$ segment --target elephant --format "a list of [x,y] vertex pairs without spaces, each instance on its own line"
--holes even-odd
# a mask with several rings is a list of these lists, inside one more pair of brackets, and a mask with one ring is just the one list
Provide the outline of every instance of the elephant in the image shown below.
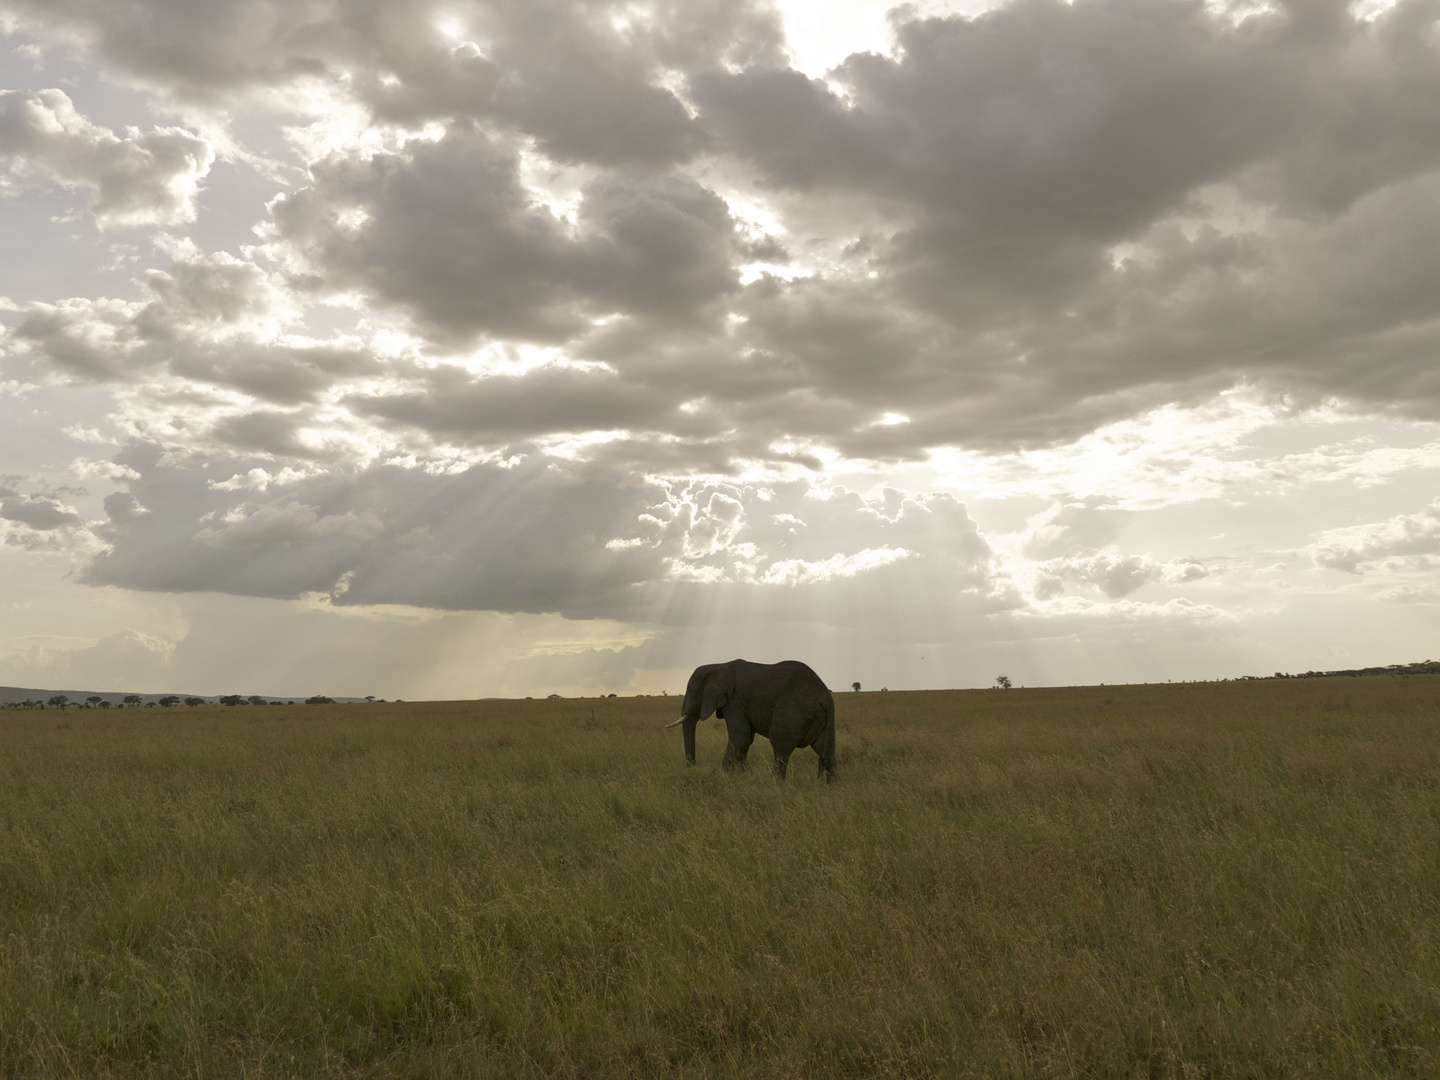
[[687,765],[695,765],[695,731],[698,723],[713,714],[727,724],[728,741],[722,765],[727,771],[747,767],[746,757],[756,734],[766,736],[772,744],[774,777],[784,781],[790,756],[797,747],[812,746],[819,757],[818,775],[831,783],[836,781],[835,709],[832,693],[810,667],[802,662],[790,660],[768,665],[737,659],[730,662],[698,666],[688,681],[680,718],[666,727],[682,725]]

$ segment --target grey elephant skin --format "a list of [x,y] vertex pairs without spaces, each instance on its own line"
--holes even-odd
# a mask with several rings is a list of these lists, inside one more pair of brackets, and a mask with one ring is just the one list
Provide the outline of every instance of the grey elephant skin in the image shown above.
[[728,741],[722,766],[728,771],[747,767],[748,752],[756,734],[769,738],[773,752],[773,770],[777,779],[784,780],[790,755],[798,748],[812,746],[819,757],[818,775],[833,783],[838,777],[836,765],[834,700],[831,692],[809,666],[796,660],[764,665],[739,659],[726,663],[703,665],[694,670],[687,686],[680,718],[667,727],[682,726],[687,764],[695,765],[695,732],[697,724],[713,714],[727,725]]

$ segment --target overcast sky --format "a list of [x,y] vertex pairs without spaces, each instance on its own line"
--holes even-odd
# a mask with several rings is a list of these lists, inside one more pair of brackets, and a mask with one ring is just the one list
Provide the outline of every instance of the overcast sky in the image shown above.
[[699,662],[805,659],[834,687],[905,688],[1164,681],[1417,661],[1440,653],[1440,10],[1432,3],[1084,1],[905,5],[688,0],[0,0],[0,684],[91,689],[406,697],[677,692]]

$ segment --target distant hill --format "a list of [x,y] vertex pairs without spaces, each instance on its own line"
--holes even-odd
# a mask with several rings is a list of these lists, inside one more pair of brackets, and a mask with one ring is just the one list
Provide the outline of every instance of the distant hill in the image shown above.
[[[46,689],[0,686],[0,706],[19,704],[27,700],[43,702],[58,694],[63,694],[72,704],[85,704],[90,697],[97,697],[113,706],[121,705],[130,692],[106,692],[90,690]],[[137,695],[143,704],[157,703],[162,697],[197,697],[210,704],[218,703],[222,695],[148,693]],[[306,700],[305,696],[283,695],[262,695],[266,701],[299,704]],[[351,703],[364,702],[366,698],[348,697],[339,697],[331,699],[337,703]]]
[[1270,676],[1241,676],[1241,680],[1296,678],[1351,677],[1386,676],[1406,676],[1414,674],[1440,674],[1440,661],[1426,660],[1407,664],[1399,664],[1380,667],[1371,667],[1322,671],[1311,671],[1295,674],[1277,672]]
[[[1278,672],[1268,676],[1247,675],[1238,677],[1237,681],[1272,679],[1395,676],[1406,676],[1414,674],[1440,674],[1440,660],[1426,660],[1406,664],[1323,671],[1308,671],[1296,674]],[[44,702],[56,694],[64,694],[71,704],[85,704],[90,697],[97,697],[113,706],[120,706],[129,693],[85,690],[61,690],[0,686],[0,707],[20,704],[25,701]],[[209,704],[219,703],[222,695],[149,694],[138,694],[142,705],[157,703],[163,697],[197,697]],[[262,695],[267,703],[301,704],[307,699],[303,696],[283,695]],[[361,697],[333,697],[334,703],[362,703],[368,699]]]

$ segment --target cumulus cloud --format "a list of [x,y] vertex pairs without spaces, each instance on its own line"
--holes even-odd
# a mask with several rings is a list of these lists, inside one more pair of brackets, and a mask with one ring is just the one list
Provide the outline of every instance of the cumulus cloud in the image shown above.
[[1403,567],[1429,567],[1433,556],[1440,555],[1440,500],[1436,500],[1418,513],[1399,515],[1379,523],[1329,530],[1311,547],[1311,554],[1317,566],[1359,575],[1379,564],[1391,563]]
[[1209,571],[1201,561],[1190,558],[1178,558],[1162,563],[1147,555],[1124,555],[1108,553],[1093,553],[1084,555],[1072,555],[1040,563],[1036,568],[1037,580],[1035,591],[1038,599],[1049,599],[1062,594],[1065,581],[1092,585],[1112,599],[1122,599],[1148,583],[1157,582],[1169,585],[1181,585],[1209,576]]
[[45,496],[27,496],[12,494],[0,502],[0,519],[18,523],[36,531],[48,531],[80,524],[81,519],[74,509],[63,505],[56,500]]
[[[1199,402],[1235,385],[1415,416],[1440,416],[1440,388],[1428,359],[1440,343],[1439,80],[1427,6],[1406,0],[1369,19],[1288,4],[1244,13],[1178,2],[1020,0],[972,18],[895,14],[896,51],[853,55],[821,81],[787,68],[775,17],[745,5],[548,9],[543,23],[496,4],[413,1],[362,14],[327,0],[299,7],[238,0],[196,8],[148,0],[133,19],[93,0],[6,4],[21,26],[71,41],[181,100],[254,107],[271,91],[297,110],[360,109],[359,126],[296,142],[308,178],[271,202],[262,259],[188,253],[148,277],[149,302],[74,300],[30,308],[14,335],[63,372],[115,380],[162,368],[180,380],[243,392],[288,410],[344,389],[344,408],[400,438],[490,449],[586,431],[625,433],[632,463],[672,473],[851,458],[904,462],[950,446],[990,451],[1056,445],[1168,402]],[[367,341],[282,338],[277,329],[311,302],[340,294],[405,324],[409,362],[385,366]],[[238,448],[314,454],[315,444],[287,437],[271,419],[190,425]],[[541,343],[553,362],[477,372],[472,349],[523,350]]]
[[[1207,453],[1149,421],[1165,412],[1182,429],[1223,394],[1240,394],[1271,418],[1289,408],[1440,418],[1440,37],[1432,5],[1403,0],[1363,19],[1344,5],[1015,0],[973,17],[893,12],[894,50],[853,55],[819,80],[789,68],[777,14],[760,3],[504,5],[476,0],[405,0],[384,4],[264,0],[0,0],[0,16],[44,44],[61,43],[183,117],[230,115],[234,162],[253,120],[295,168],[252,201],[257,233],[218,251],[172,237],[130,291],[4,305],[6,376],[107,387],[126,448],[107,471],[114,482],[88,582],[281,598],[325,594],[336,607],[396,603],[694,624],[716,614],[861,622],[890,596],[923,597],[900,634],[943,637],[947,622],[1028,605],[964,504],[947,494],[888,490],[865,497],[830,480],[946,458],[1021,483],[1054,455],[1085,457],[1090,483],[1030,485],[1042,508],[1008,537],[1044,612],[1093,603],[1064,589],[1095,590],[1115,607],[1146,585],[1182,586],[1210,573],[1205,562],[1118,553],[1143,485],[1150,505],[1214,495],[1235,482],[1311,483],[1337,462],[1363,483],[1435,458],[1434,446],[1391,456],[1369,448],[1241,461],[1235,449],[1257,422],[1207,428]],[[208,140],[180,127],[110,132],[50,89],[0,94],[0,150],[13,170],[88,188],[100,223],[179,227],[194,217],[214,152]],[[1392,557],[1430,557],[1424,513],[1320,539],[1316,563],[1357,572]],[[78,509],[7,493],[0,516],[25,543],[83,530]]]
[[27,494],[17,490],[18,477],[0,477],[6,483],[0,483],[0,543],[13,547],[34,551],[64,552],[84,558],[94,554],[99,549],[82,516],[70,499],[87,494],[83,489],[63,488],[52,492]]
[[122,138],[82,117],[62,89],[34,91],[0,91],[0,158],[13,173],[37,172],[65,184],[93,189],[91,211],[101,226],[172,225],[195,220],[195,197],[215,158],[214,150],[205,139],[179,128],[161,128],[143,133],[132,127]]
[[610,173],[584,186],[574,224],[558,217],[521,184],[519,152],[472,125],[456,123],[437,141],[417,139],[398,149],[358,158],[338,156],[313,165],[314,184],[278,200],[272,208],[276,235],[289,244],[311,272],[309,287],[336,292],[361,288],[377,302],[406,310],[427,338],[459,342],[479,335],[539,341],[565,341],[589,329],[596,318],[620,314],[667,323],[698,318],[709,303],[738,288],[734,226],[725,202],[693,179],[675,174],[643,179]]
[[764,584],[777,584],[798,585],[829,581],[839,578],[851,578],[863,572],[892,564],[914,554],[906,549],[886,548],[868,548],[853,554],[838,554],[822,561],[809,561],[798,559],[778,560],[766,568],[760,579]]
[[1112,498],[1091,497],[1079,502],[1057,502],[1029,519],[1025,530],[1019,539],[1019,550],[1026,556],[1037,559],[1051,558],[1081,549],[1100,549],[1117,540],[1124,524],[1131,514],[1116,507]]
[[747,3],[665,5],[613,0],[592,5],[556,4],[541,10],[477,0],[405,0],[360,10],[342,0],[232,0],[196,5],[179,0],[152,0],[123,10],[103,0],[6,0],[4,8],[18,24],[32,32],[78,43],[103,63],[187,102],[211,106],[257,100],[284,90],[345,89],[378,121],[418,126],[438,116],[471,118],[532,135],[545,153],[559,160],[655,169],[686,158],[704,145],[704,134],[683,101],[683,72],[699,67],[779,60],[783,44],[777,16],[767,5]]
[[[75,298],[53,303],[37,302],[18,308],[19,320],[9,336],[11,355],[32,357],[43,367],[80,382],[150,384],[159,402],[171,398],[178,385],[189,390],[176,402],[178,415],[193,424],[194,409],[206,389],[230,390],[273,405],[292,406],[317,402],[330,388],[379,375],[384,364],[364,342],[353,338],[317,338],[281,331],[295,311],[288,289],[259,265],[224,252],[202,254],[184,245],[170,248],[174,257],[165,269],[149,271],[142,280],[149,298],[133,301]],[[155,379],[169,375],[175,382],[157,388]]]
[[452,473],[433,473],[387,464],[343,472],[333,469],[273,484],[264,468],[226,469],[232,479],[213,483],[150,447],[135,447],[119,459],[140,477],[105,501],[109,521],[100,532],[110,547],[86,571],[89,582],[174,591],[209,589],[245,595],[294,597],[319,592],[341,605],[399,604],[454,609],[542,612],[663,622],[703,618],[710,586],[754,611],[821,610],[834,599],[820,586],[849,588],[868,605],[891,590],[925,589],[956,616],[1017,606],[1020,599],[965,506],[947,495],[908,495],[891,489],[875,499],[801,482],[761,485],[706,481],[639,480],[607,467],[572,463],[529,451],[508,462],[476,464]]
[[[272,474],[263,468],[257,467],[242,473],[237,473],[229,479],[224,481],[209,480],[207,485],[211,490],[226,491],[257,490],[265,491],[272,485],[285,485],[303,479],[306,474],[293,469],[287,466]],[[139,478],[137,473],[133,478]]]
[[172,665],[176,647],[174,642],[127,628],[105,636],[92,645],[69,652],[64,658],[64,678],[72,684],[88,689],[121,688],[130,689],[138,685],[149,684],[156,675],[162,674]]
[[322,515],[313,507],[297,501],[278,505],[254,507],[243,506],[226,513],[220,525],[205,528],[196,533],[195,539],[208,546],[219,548],[240,548],[340,541],[364,541],[381,529],[380,522],[375,517],[348,512]]
[[1194,626],[1214,628],[1234,626],[1238,619],[1234,614],[1212,605],[1195,603],[1180,596],[1163,603],[1145,603],[1127,599],[1095,601],[1080,597],[1064,596],[1049,601],[1036,613],[1027,613],[1022,617],[1044,619],[1044,629],[1036,628],[1039,636],[1061,636],[1098,625],[1104,625],[1112,628],[1128,624],[1169,633],[1182,633]]
[[173,664],[176,646],[175,642],[127,627],[94,639],[40,635],[0,640],[0,662],[10,673],[8,677],[25,685],[72,690],[130,690],[157,685],[164,687],[163,679]]
[[[158,448],[139,446],[121,457],[142,476],[116,505],[104,535],[113,547],[87,571],[91,581],[173,591],[212,589],[244,595],[289,597],[334,591],[344,578],[344,603],[403,603],[440,608],[530,611],[579,610],[621,602],[626,589],[656,575],[659,557],[650,549],[614,552],[604,544],[637,520],[655,494],[643,485],[613,476],[596,476],[538,456],[511,467],[476,466],[453,475],[391,465],[357,469],[335,468],[264,491],[224,483],[211,487],[202,473],[162,459]],[[219,475],[250,474],[242,459]]]
[[1434,18],[1423,5],[1402,3],[1367,24],[1336,6],[1327,18],[1287,4],[1235,21],[1219,8],[1182,4],[1026,2],[1007,5],[974,19],[899,19],[895,56],[854,55],[823,82],[781,68],[710,72],[697,83],[696,100],[719,135],[778,188],[853,216],[872,208],[868,259],[893,305],[871,321],[930,328],[933,349],[949,363],[905,358],[891,369],[885,404],[913,418],[902,437],[926,441],[1067,439],[1134,409],[1249,377],[1433,415],[1437,399],[1422,357],[1435,347],[1434,311],[1414,308],[1416,282],[1437,280],[1429,239],[1437,181],[1433,102],[1440,91],[1432,37],[1422,46],[1411,35]]

